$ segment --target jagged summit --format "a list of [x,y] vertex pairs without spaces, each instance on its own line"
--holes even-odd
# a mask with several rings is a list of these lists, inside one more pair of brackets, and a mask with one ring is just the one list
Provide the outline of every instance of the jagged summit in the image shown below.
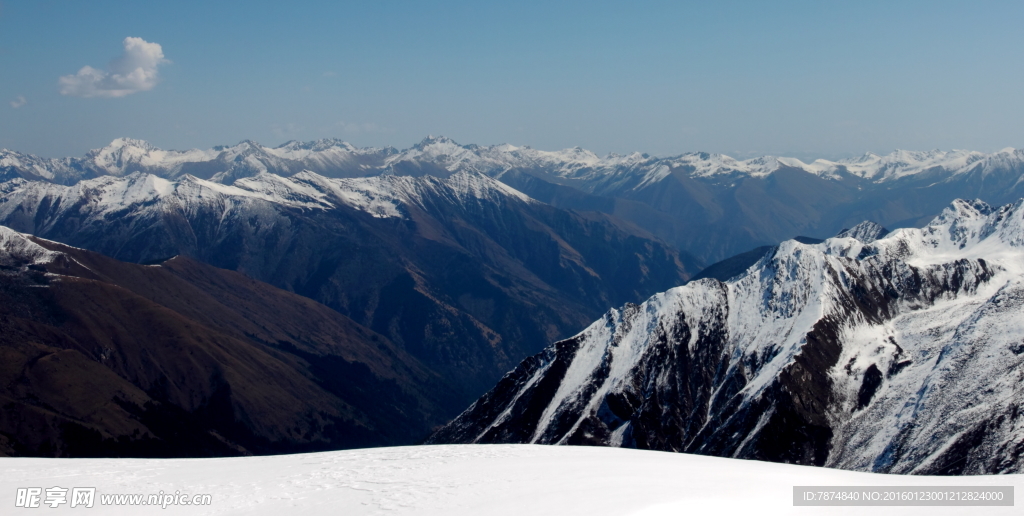
[[460,146],[459,144],[450,138],[443,136],[428,135],[418,143],[413,146],[414,149],[422,150],[427,147],[433,145]]

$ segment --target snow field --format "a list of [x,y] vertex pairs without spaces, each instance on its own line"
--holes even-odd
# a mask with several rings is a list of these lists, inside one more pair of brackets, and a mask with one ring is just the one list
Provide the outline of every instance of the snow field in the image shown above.
[[[126,507],[94,506],[94,514],[283,515],[516,515],[688,515],[692,514],[745,515],[897,515],[1018,514],[1017,507],[792,507],[792,490],[797,485],[904,486],[1014,486],[1017,494],[1024,485],[1024,475],[937,477],[885,475],[702,456],[613,448],[518,445],[449,445],[367,449],[291,455],[212,459],[64,459],[0,458],[0,506],[13,508],[17,487],[96,487],[98,494],[174,492],[212,494],[212,506]],[[63,504],[55,514],[71,509]],[[17,514],[24,509],[14,509],[6,514]]]

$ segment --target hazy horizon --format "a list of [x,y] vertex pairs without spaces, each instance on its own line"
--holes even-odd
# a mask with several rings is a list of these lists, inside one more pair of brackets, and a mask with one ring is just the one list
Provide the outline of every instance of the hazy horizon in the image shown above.
[[[206,150],[217,147],[230,147],[246,141],[253,141],[269,148],[277,148],[295,140],[305,143],[323,139],[332,139],[341,140],[361,148],[384,148],[391,147],[400,151],[411,148],[427,138],[434,137],[447,137],[447,135],[424,135],[424,137],[406,144],[358,145],[343,137],[329,136],[307,140],[299,139],[291,139],[273,143],[263,142],[250,138],[243,138],[201,147],[188,147],[176,148],[163,146],[156,142],[130,136],[121,136],[117,138],[143,140],[161,150],[168,151]],[[818,159],[833,161],[857,158],[873,151],[853,152],[829,155],[805,154],[798,152],[776,152],[760,153],[736,151],[734,152],[714,152],[739,160],[744,160],[768,156],[795,158],[809,164]],[[667,154],[659,154],[636,150],[624,152],[599,152],[580,146],[557,148],[544,148],[526,143],[507,142],[485,143],[470,141],[461,141],[451,138],[456,143],[464,146],[469,145],[490,146],[507,144],[519,147],[527,147],[544,151],[557,151],[578,147],[591,151],[601,157],[613,154],[623,155],[637,152],[660,158],[666,158],[690,153],[709,152],[701,149],[682,150]],[[885,155],[900,150],[925,152],[934,150],[943,151],[965,150],[982,152],[988,154],[998,152],[1008,147],[1004,147],[997,149],[892,149],[874,154]],[[79,158],[91,151],[100,149],[112,143],[114,139],[105,144],[75,155],[37,155],[43,158]],[[2,149],[18,152],[26,152],[19,149],[0,147]]]

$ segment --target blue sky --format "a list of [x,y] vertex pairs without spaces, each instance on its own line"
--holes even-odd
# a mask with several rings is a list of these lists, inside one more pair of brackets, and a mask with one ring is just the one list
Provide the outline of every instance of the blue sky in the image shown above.
[[[792,2],[470,2],[448,1],[422,2],[56,2],[3,0],[0,9],[0,146],[47,156],[79,155],[123,135],[148,140],[162,148],[207,147],[252,139],[268,145],[336,136],[358,145],[408,147],[429,134],[450,136],[461,143],[510,143],[548,149],[580,146],[600,153],[641,151],[661,155],[701,150],[743,157],[765,154],[834,158],[895,149],[965,148],[988,151],[1024,144],[1024,2]],[[141,66],[152,75],[133,79],[115,74],[137,60],[122,58],[126,38],[159,45],[165,60]],[[83,66],[93,67],[95,75],[81,75]]]

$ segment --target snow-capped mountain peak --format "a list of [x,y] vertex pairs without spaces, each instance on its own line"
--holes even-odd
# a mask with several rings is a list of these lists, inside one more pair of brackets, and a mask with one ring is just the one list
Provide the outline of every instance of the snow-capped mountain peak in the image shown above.
[[191,150],[187,151],[168,151],[157,148],[146,141],[128,138],[119,138],[112,141],[108,146],[92,151],[86,155],[86,160],[92,168],[100,170],[107,175],[120,176],[139,171],[150,171],[179,170],[184,163],[207,161],[213,157],[212,151]]
[[157,148],[147,141],[133,138],[122,137],[113,140],[105,149],[113,150],[116,149],[140,149],[146,151],[156,150]]

